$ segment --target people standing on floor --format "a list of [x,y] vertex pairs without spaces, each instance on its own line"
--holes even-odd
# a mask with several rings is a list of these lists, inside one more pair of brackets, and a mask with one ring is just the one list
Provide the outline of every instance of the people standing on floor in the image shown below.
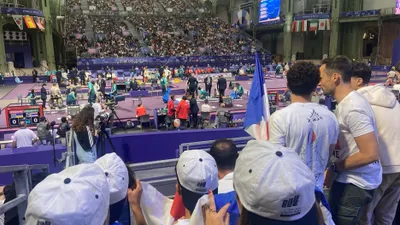
[[104,78],[100,75],[98,75],[98,81],[99,91],[102,93],[103,97],[105,96],[106,82]]
[[87,85],[86,84],[86,78],[85,80],[86,76],[85,71],[84,70],[80,70],[79,73],[80,82],[81,86]]
[[33,83],[36,83],[37,81],[38,75],[38,71],[35,69],[33,69],[32,73]]
[[325,107],[319,104],[311,102],[311,95],[316,88],[320,80],[320,74],[318,68],[311,62],[299,62],[290,69],[287,74],[287,85],[292,94],[292,101],[290,105],[272,114],[268,122],[269,132],[269,141],[276,144],[292,149],[297,152],[303,161],[314,173],[317,186],[321,191],[323,190],[324,174],[329,159],[332,154],[338,139],[339,125],[334,114]]
[[176,114],[175,105],[175,95],[171,95],[170,98],[170,99],[167,104],[167,110],[168,124],[171,124],[171,127],[173,127],[172,124],[173,126],[173,122],[175,119],[175,112]]
[[199,109],[196,98],[195,99],[194,95],[193,95],[190,100],[190,119],[193,128],[197,128],[198,122],[198,115]]
[[208,92],[208,95],[211,96],[212,84],[212,78],[209,73],[205,79],[204,78],[205,88],[206,92]]
[[61,143],[64,145],[66,145],[66,133],[70,130],[70,126],[69,122],[66,117],[62,117],[61,120],[61,122],[58,127],[57,131],[57,135],[59,135]]
[[162,96],[164,96],[167,91],[167,76],[165,71],[164,71],[160,80],[160,84],[162,91]]
[[55,73],[57,79],[57,83],[60,87],[61,85],[62,79],[62,75],[61,68],[60,68],[56,71],[56,75]]
[[189,94],[195,97],[196,99],[197,95],[197,92],[198,82],[195,76],[193,75],[195,74],[191,74],[189,78],[188,79],[187,85],[189,90]]
[[383,174],[382,183],[378,188],[372,201],[367,207],[367,209],[362,217],[360,225],[381,225],[392,224],[395,217],[397,207],[400,196],[400,155],[397,153],[400,152],[400,132],[397,127],[400,127],[400,105],[397,100],[395,95],[391,91],[383,85],[368,86],[372,73],[370,68],[366,63],[360,62],[353,63],[354,71],[351,80],[351,84],[352,88],[365,97],[372,107],[375,117],[378,131],[379,149],[380,162],[382,166]]
[[225,91],[227,87],[227,82],[225,78],[224,79],[223,75],[220,75],[220,76],[217,82],[217,87],[219,94],[219,103],[223,103],[223,98],[225,95]]
[[94,86],[94,81],[90,82],[88,84],[88,102],[89,104],[93,104],[95,102],[96,98],[96,92]]
[[382,181],[382,167],[379,160],[379,156],[378,133],[374,113],[372,108],[368,101],[359,93],[353,90],[351,86],[351,78],[353,74],[353,66],[351,61],[345,56],[337,56],[332,59],[324,59],[320,68],[321,79],[320,83],[325,95],[332,95],[338,103],[335,113],[338,120],[340,129],[338,141],[334,154],[335,160],[327,171],[325,178],[325,186],[330,188],[329,201],[334,222],[340,225],[358,225],[361,217],[366,207],[372,200],[377,189]]
[[176,109],[176,118],[180,120],[181,127],[187,128],[186,127],[186,122],[188,118],[190,111],[190,107],[187,101],[187,100],[186,96],[183,96]]
[[41,91],[40,90],[41,95],[42,105],[43,109],[46,109],[47,91],[45,87],[47,85],[45,84],[46,83],[42,84]]

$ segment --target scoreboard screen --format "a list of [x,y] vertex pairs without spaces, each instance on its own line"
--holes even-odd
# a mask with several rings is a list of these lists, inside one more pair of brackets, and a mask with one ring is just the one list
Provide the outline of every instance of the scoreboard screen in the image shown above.
[[18,127],[21,121],[25,121],[28,127],[29,126],[35,126],[40,122],[40,118],[41,116],[42,118],[43,114],[42,106],[14,106],[10,107],[7,107],[5,111],[6,111],[6,118],[8,127]]

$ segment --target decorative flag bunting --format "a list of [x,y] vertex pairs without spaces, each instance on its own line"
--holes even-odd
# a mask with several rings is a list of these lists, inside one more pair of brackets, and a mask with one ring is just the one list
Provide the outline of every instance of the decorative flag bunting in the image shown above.
[[317,20],[314,20],[310,21],[310,26],[309,31],[314,31],[314,32],[318,30],[318,25],[319,21]]
[[35,16],[34,19],[36,23],[38,28],[42,31],[46,30],[45,29],[44,24],[44,19],[43,17],[39,17]]
[[28,29],[36,29],[37,27],[33,18],[31,17],[33,16],[25,16],[23,17],[26,25]]
[[23,16],[21,15],[12,15],[13,18],[15,22],[20,30],[23,30],[23,20],[22,22]]
[[331,20],[330,19],[326,19],[326,30],[331,30]]
[[302,22],[301,20],[302,26],[302,32],[307,32],[308,30],[308,21],[307,20],[303,20]]
[[319,30],[326,30],[326,24],[327,20],[325,19],[320,19],[319,22]]

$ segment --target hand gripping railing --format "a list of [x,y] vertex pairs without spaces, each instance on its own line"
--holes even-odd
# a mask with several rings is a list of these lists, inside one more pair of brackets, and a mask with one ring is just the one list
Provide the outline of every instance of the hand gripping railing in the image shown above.
[[6,203],[0,207],[0,215],[4,214],[16,206],[18,210],[19,222],[21,225],[25,224],[24,219],[25,212],[27,207],[27,200],[29,193],[32,188],[32,184],[31,171],[34,170],[41,170],[44,172],[48,171],[48,165],[16,165],[12,166],[4,166],[0,167],[0,173],[7,173],[12,172],[13,174],[16,194],[16,198]]

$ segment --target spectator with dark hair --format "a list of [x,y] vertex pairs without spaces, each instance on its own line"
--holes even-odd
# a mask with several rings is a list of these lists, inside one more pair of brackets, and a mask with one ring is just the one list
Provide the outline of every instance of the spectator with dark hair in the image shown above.
[[224,139],[220,139],[215,141],[212,145],[209,153],[215,160],[217,164],[218,172],[219,183],[218,188],[218,193],[227,193],[233,191],[233,173],[236,163],[238,156],[238,150],[236,144],[232,140]]
[[317,67],[312,62],[298,62],[290,68],[287,74],[287,83],[288,87],[291,92],[291,104],[283,109],[279,110],[272,114],[268,123],[269,129],[269,139],[272,143],[277,144],[293,149],[314,173],[318,188],[323,191],[324,174],[326,166],[337,142],[339,127],[335,115],[324,106],[311,101],[311,94],[315,91],[320,80],[320,75]]
[[334,152],[335,160],[330,167],[326,174],[325,181],[325,186],[330,187],[329,202],[331,208],[333,219],[336,224],[354,225],[359,224],[361,216],[367,204],[371,202],[376,191],[382,181],[382,167],[379,161],[378,133],[374,113],[372,108],[368,101],[359,93],[353,90],[351,86],[351,82],[354,70],[352,63],[346,56],[338,56],[332,59],[325,60],[320,68],[321,78],[320,84],[325,94],[334,96],[338,103],[335,113],[338,120],[340,129],[338,143]]
[[383,177],[382,182],[373,198],[372,202],[368,204],[367,209],[362,217],[361,224],[364,225],[376,224],[377,225],[392,224],[395,216],[400,194],[400,156],[398,155],[399,149],[398,143],[400,143],[400,132],[397,130],[400,125],[400,106],[394,94],[387,88],[382,85],[378,85],[368,86],[371,76],[371,70],[368,65],[362,62],[357,62],[353,64],[354,70],[351,81],[352,88],[365,97],[372,107],[375,117],[377,126],[379,145],[379,156],[383,171]]
[[78,115],[74,118],[72,126],[73,135],[76,146],[76,154],[80,163],[90,163],[94,162],[97,158],[96,141],[95,136],[96,138],[97,134],[94,129],[94,108],[90,106],[86,106],[86,107],[82,109]]
[[57,131],[57,135],[59,135],[60,140],[63,145],[66,145],[66,133],[70,130],[70,126],[68,121],[66,117],[62,117],[61,120],[61,122],[58,127]]

